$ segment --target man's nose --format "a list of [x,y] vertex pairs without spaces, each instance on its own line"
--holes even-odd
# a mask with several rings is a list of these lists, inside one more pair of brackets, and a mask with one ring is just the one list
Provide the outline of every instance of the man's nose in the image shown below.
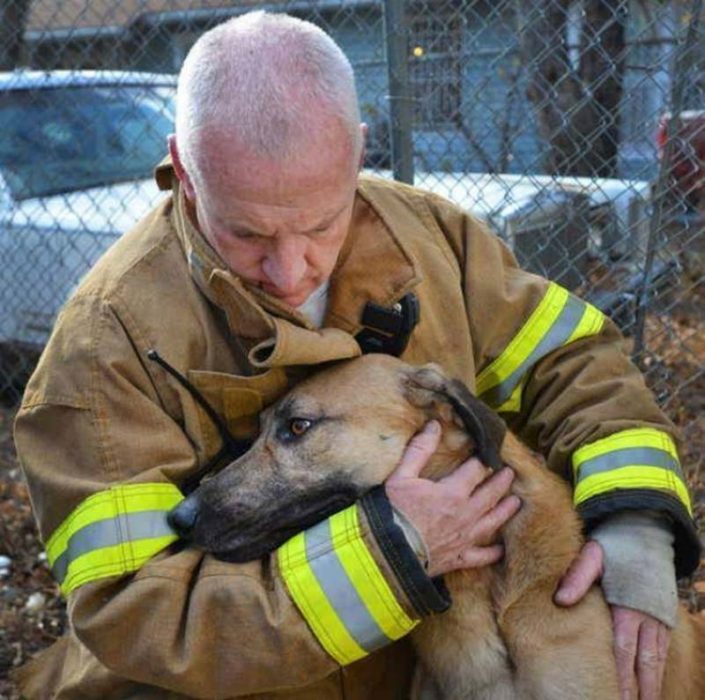
[[167,522],[176,532],[181,538],[188,538],[196,524],[199,513],[199,506],[198,501],[194,498],[187,498],[178,505],[167,514]]
[[293,291],[304,277],[307,269],[306,254],[306,240],[297,240],[297,236],[289,236],[280,241],[269,251],[262,264],[262,269],[267,277],[269,282],[284,292]]

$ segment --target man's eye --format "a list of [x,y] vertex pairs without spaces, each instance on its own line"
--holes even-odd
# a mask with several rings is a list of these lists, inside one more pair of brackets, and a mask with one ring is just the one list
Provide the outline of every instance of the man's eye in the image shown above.
[[289,423],[289,431],[293,436],[297,437],[301,436],[308,431],[312,424],[311,420],[300,418],[293,418]]

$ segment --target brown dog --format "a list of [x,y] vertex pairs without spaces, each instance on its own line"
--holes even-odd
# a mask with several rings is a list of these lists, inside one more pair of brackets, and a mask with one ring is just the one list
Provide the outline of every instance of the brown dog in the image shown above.
[[[412,633],[420,661],[415,694],[420,697],[495,700],[617,700],[618,694],[610,615],[599,589],[594,587],[580,604],[565,610],[551,602],[556,586],[582,545],[581,525],[574,511],[568,486],[545,468],[537,457],[506,430],[500,419],[456,381],[447,380],[435,367],[413,368],[394,358],[374,354],[335,366],[304,381],[262,415],[261,434],[249,452],[202,485],[187,501],[200,513],[192,536],[195,544],[224,558],[241,561],[256,558],[273,550],[292,535],[349,504],[372,487],[383,482],[398,463],[409,439],[432,417],[443,424],[443,441],[423,475],[440,479],[478,447],[501,442],[501,459],[517,471],[512,491],[524,501],[521,511],[503,528],[504,561],[491,567],[453,572],[445,576],[454,603],[447,613],[427,619]],[[666,700],[705,699],[705,628],[700,620],[681,610],[670,648],[663,695]]]

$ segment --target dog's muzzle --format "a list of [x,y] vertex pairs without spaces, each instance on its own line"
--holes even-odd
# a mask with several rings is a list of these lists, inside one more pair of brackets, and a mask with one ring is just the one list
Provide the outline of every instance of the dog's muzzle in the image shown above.
[[199,506],[197,500],[193,498],[186,498],[167,514],[167,522],[181,538],[188,539],[196,524],[199,514]]

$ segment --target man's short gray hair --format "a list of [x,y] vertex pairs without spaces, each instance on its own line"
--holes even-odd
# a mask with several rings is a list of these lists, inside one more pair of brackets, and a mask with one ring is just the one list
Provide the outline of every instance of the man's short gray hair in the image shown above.
[[238,143],[257,154],[274,159],[290,158],[302,155],[313,129],[325,118],[336,120],[349,132],[354,153],[358,154],[361,146],[360,115],[352,67],[344,54],[332,38],[314,24],[285,15],[256,11],[232,19],[203,34],[188,53],[179,76],[176,115],[176,139],[184,166],[192,177],[198,174],[197,155],[199,135],[214,128],[232,136]]

